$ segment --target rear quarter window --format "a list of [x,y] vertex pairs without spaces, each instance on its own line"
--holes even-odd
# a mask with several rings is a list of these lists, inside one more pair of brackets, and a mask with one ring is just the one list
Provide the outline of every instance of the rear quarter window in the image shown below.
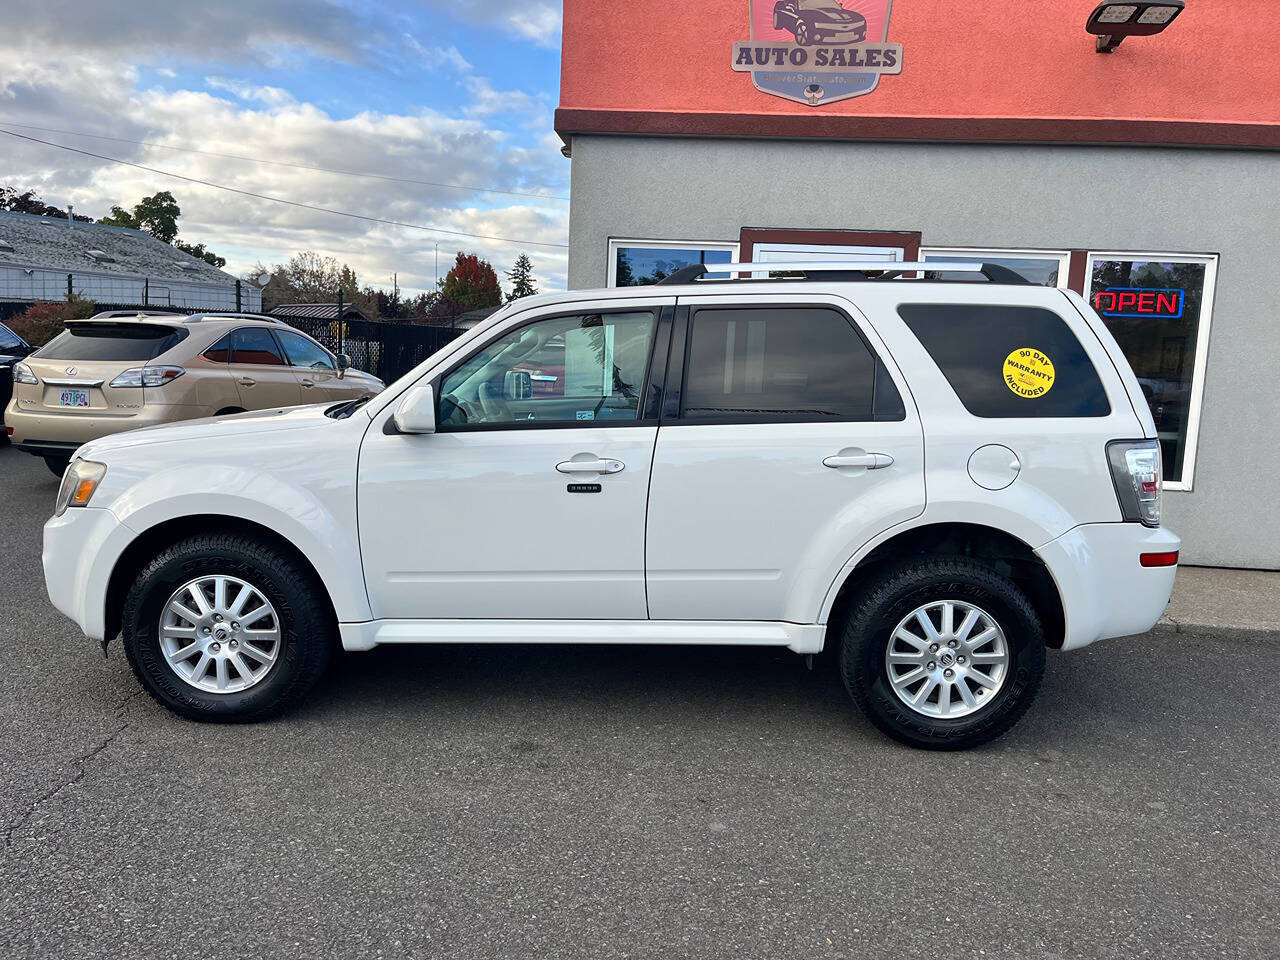
[[1040,307],[973,304],[901,304],[897,312],[940,369],[965,408],[975,416],[987,418],[1100,417],[1110,414],[1110,403],[1093,364],[1067,323],[1053,311]]

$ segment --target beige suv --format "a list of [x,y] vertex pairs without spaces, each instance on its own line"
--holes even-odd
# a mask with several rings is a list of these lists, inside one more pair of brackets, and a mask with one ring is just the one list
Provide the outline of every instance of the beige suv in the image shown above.
[[312,339],[272,318],[249,314],[209,313],[191,315],[111,312],[67,324],[67,329],[13,368],[13,396],[3,416],[8,435],[16,448],[44,458],[52,471],[61,475],[77,446],[105,435],[163,423],[277,407],[348,400],[379,393],[385,385],[370,374],[348,368],[346,356],[336,357]]

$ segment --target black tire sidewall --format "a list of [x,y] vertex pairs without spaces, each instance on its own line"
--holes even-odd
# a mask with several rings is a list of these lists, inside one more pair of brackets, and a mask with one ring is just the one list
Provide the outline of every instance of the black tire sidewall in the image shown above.
[[[852,611],[841,649],[841,672],[850,694],[874,723],[891,736],[910,745],[938,749],[960,749],[984,743],[1002,734],[1020,718],[1035,697],[1042,674],[1045,656],[1043,629],[1031,603],[1014,583],[983,564],[968,560],[926,560],[906,563],[886,573],[865,594],[866,600]],[[1011,659],[1005,681],[991,702],[968,716],[952,719],[927,717],[912,710],[893,692],[883,660],[892,632],[907,614],[927,603],[956,599],[977,606],[994,618],[1004,632]]]
[[[239,537],[196,537],[164,551],[141,573],[126,601],[123,626],[124,644],[131,666],[149,692],[161,703],[184,716],[203,720],[250,721],[273,716],[311,686],[327,661],[330,639],[327,623],[317,614],[315,594],[307,576],[290,559]],[[159,622],[165,604],[176,589],[196,578],[213,575],[234,576],[251,584],[270,600],[280,621],[282,650],[266,678],[243,692],[228,694],[208,694],[183,681],[166,662],[160,646]]]

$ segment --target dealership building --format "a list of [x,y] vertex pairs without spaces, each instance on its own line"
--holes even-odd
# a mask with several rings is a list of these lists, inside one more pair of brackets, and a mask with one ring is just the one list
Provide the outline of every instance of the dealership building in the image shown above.
[[1195,564],[1280,569],[1280,514],[1269,501],[1280,489],[1280,294],[1280,5],[1233,0],[1114,4],[1101,14],[1108,39],[1085,32],[1097,0],[951,6],[920,0],[709,0],[683,9],[651,0],[601,7],[585,0],[565,0],[561,96],[555,124],[572,163],[569,285],[574,288],[650,283],[689,263],[835,258],[997,262],[1037,283],[1074,289],[1094,303],[1133,365],[1155,416],[1165,463],[1165,519],[1184,539],[1183,560]]

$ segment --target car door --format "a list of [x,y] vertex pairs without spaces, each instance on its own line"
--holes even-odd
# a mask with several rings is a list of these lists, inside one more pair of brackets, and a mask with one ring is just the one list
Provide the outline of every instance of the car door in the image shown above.
[[231,343],[230,370],[235,380],[241,399],[241,405],[247,410],[265,409],[278,406],[291,406],[303,403],[301,387],[291,368],[287,364],[269,328],[262,326],[239,327],[232,332]]
[[819,297],[801,307],[777,297],[682,297],[676,316],[667,391],[655,454],[647,524],[647,579],[650,616],[658,620],[736,620],[816,622],[825,594],[838,570],[862,545],[891,526],[922,513],[925,502],[922,428],[909,393],[875,333],[840,299]]
[[335,361],[332,355],[317,343],[297,331],[285,329],[278,329],[273,332],[301,390],[302,403],[328,402],[349,398],[352,394],[339,377]]
[[[434,376],[438,426],[432,435],[400,435],[387,428],[395,403],[377,416],[361,448],[358,485],[359,527],[366,582],[377,619],[644,619],[647,615],[644,576],[645,511],[671,311],[671,299],[641,298],[599,308],[558,310],[528,318],[491,336]],[[663,359],[653,374],[655,353]]]

